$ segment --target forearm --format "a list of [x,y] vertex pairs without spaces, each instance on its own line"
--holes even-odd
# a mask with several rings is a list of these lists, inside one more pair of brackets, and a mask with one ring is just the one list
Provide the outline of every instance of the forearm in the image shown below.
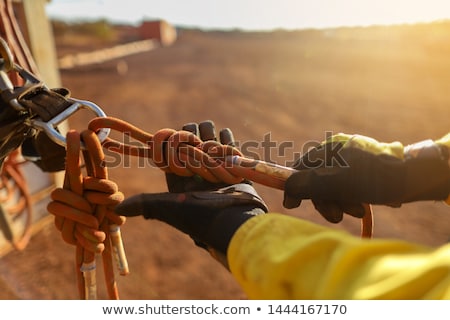
[[249,220],[240,228],[232,239],[228,252],[228,260],[231,271],[250,298],[259,299],[428,299],[450,298],[450,245],[444,246],[438,250],[399,241],[374,239],[363,240],[343,232],[320,226],[298,219],[279,214],[269,214]]
[[[440,145],[445,146],[448,153],[450,153],[450,133],[449,133],[440,139],[435,142]],[[450,205],[450,192],[445,202]],[[450,158],[449,156],[448,165],[450,171]]]

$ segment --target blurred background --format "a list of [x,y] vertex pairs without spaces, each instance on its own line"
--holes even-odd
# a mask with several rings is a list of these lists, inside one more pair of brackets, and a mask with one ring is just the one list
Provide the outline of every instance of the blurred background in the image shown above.
[[[51,0],[45,6],[52,29],[62,85],[70,90],[73,97],[95,102],[110,116],[121,118],[151,133],[166,127],[178,129],[185,123],[213,119],[218,129],[230,127],[240,145],[253,141],[251,155],[287,166],[313,142],[320,142],[330,133],[359,133],[386,142],[398,141],[407,144],[427,139],[437,139],[449,132],[450,73],[450,5],[445,1],[290,1],[286,0],[244,1],[76,1]],[[245,295],[229,273],[194,244],[190,238],[161,223],[136,217],[128,220],[122,229],[131,275],[118,278],[120,296],[124,299],[246,299]],[[49,224],[35,235],[25,251],[11,251],[0,259],[0,299],[77,299],[74,270],[74,248],[64,243],[53,224]],[[443,204],[426,202],[403,205],[400,209],[374,206],[375,227],[374,237],[397,238],[435,247],[448,241],[450,234],[449,208]],[[164,173],[149,163],[135,159],[123,158],[108,171],[127,197],[138,193],[166,191]],[[282,207],[282,192],[256,185],[272,211],[291,215],[359,235],[360,221],[348,216],[338,225],[328,224],[306,200],[298,209],[287,210]],[[92,114],[82,114],[70,119],[70,128],[85,129]],[[107,58],[98,58],[108,49],[129,45],[124,53],[108,50]],[[268,139],[274,144],[269,151],[262,143]]]

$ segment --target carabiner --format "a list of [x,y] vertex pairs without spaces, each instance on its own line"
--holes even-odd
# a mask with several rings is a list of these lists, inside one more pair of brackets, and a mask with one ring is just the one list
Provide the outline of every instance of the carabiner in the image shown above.
[[[73,102],[73,104],[50,120],[46,122],[39,118],[28,119],[28,125],[38,130],[45,132],[51,140],[60,145],[66,147],[67,143],[66,138],[57,130],[57,126],[67,119],[72,115],[78,111],[82,109],[86,109],[92,111],[96,116],[101,117],[106,117],[106,115],[102,109],[95,104],[89,101],[71,98],[68,100]],[[100,142],[103,142],[108,136],[110,132],[110,128],[100,128],[96,133],[98,137]],[[86,149],[85,145],[82,142],[81,147],[84,151]]]

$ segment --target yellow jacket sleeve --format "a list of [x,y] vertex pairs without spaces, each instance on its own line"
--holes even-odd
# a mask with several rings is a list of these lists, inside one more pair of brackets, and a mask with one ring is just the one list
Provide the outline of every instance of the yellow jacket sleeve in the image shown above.
[[[446,147],[448,151],[446,152],[450,153],[450,133],[449,133],[443,137],[435,142],[440,145],[441,145]],[[449,196],[445,201],[446,203],[450,205],[450,193]],[[449,168],[450,171],[450,156],[449,158],[448,162]]]
[[275,213],[270,213],[250,219],[239,228],[231,240],[227,256],[230,269],[250,299],[450,299],[450,243],[439,248],[431,248],[397,240],[373,239],[361,239],[345,232],[314,224],[297,218]]

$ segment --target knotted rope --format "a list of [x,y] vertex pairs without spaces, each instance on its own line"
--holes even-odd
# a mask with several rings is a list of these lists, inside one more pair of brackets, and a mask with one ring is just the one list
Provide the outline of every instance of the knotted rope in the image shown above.
[[[238,149],[229,145],[224,145],[216,141],[203,141],[192,132],[169,129],[161,129],[153,135],[138,128],[125,121],[110,117],[99,117],[91,120],[87,129],[80,134],[73,130],[67,132],[66,171],[63,188],[57,188],[51,194],[52,201],[48,206],[48,211],[56,216],[55,221],[56,227],[61,231],[63,239],[68,243],[76,246],[76,259],[78,286],[81,298],[96,299],[95,254],[102,253],[106,285],[110,299],[118,299],[118,292],[114,276],[112,257],[117,257],[120,274],[128,274],[128,268],[121,239],[119,226],[125,222],[125,218],[114,214],[114,207],[124,200],[124,196],[118,189],[116,184],[108,179],[103,148],[113,152],[151,159],[155,165],[165,172],[170,172],[182,176],[192,176],[197,174],[209,182],[235,184],[247,179],[278,189],[283,189],[286,174],[290,174],[292,169],[287,170],[274,179],[263,172],[256,172],[249,167],[235,166],[226,160],[236,156],[246,160]],[[108,137],[101,143],[95,132],[106,127],[123,133],[142,143],[142,146],[126,144]],[[372,213],[369,205],[366,205],[366,214],[362,221],[362,237],[370,237],[372,233]],[[81,140],[85,146],[83,154],[87,174],[84,178],[81,171]]]
[[[155,165],[166,172],[171,172],[181,176],[192,176],[197,174],[206,180],[215,183],[223,182],[229,184],[234,184],[246,179],[277,189],[284,190],[284,183],[288,176],[292,173],[294,169],[272,166],[264,163],[262,170],[254,170],[256,161],[251,159],[246,159],[239,150],[231,146],[222,144],[216,141],[203,141],[193,133],[185,131],[176,131],[172,129],[163,129],[158,131],[153,135],[138,128],[125,121],[111,117],[99,117],[91,120],[87,128],[95,132],[103,128],[109,128],[123,133],[143,143],[141,147],[122,143],[108,137],[103,142],[103,147],[113,152],[152,159]],[[364,204],[365,214],[361,221],[361,237],[371,238],[373,230],[373,216],[370,204]],[[242,157],[240,162],[250,164],[241,166],[229,161],[234,156]]]
[[[110,299],[119,299],[118,292],[114,274],[113,257],[117,260],[119,270],[121,275],[128,274],[128,267],[124,253],[119,227],[125,222],[125,218],[114,213],[113,208],[124,199],[124,195],[119,191],[117,185],[108,179],[107,169],[104,165],[104,154],[99,140],[96,134],[90,130],[85,130],[81,134],[73,130],[67,132],[66,170],[63,188],[57,188],[51,194],[52,201],[48,205],[47,210],[55,216],[55,224],[65,242],[76,246],[76,265],[79,294],[82,299],[96,299],[96,254],[101,254],[107,291]],[[81,169],[82,165],[80,155],[81,147],[81,139],[86,147],[82,153],[87,175],[83,176]]]
[[233,174],[228,167],[224,160],[228,156],[242,156],[242,153],[237,149],[229,145],[224,145],[216,141],[203,141],[193,133],[185,131],[178,131],[171,129],[164,129],[157,131],[154,135],[146,132],[136,127],[125,121],[111,117],[93,118],[88,125],[89,130],[96,131],[102,128],[109,128],[123,133],[143,143],[143,146],[128,145],[112,139],[108,137],[103,141],[103,147],[110,151],[135,156],[144,157],[152,160],[155,165],[165,172],[170,172],[182,176],[192,176],[197,174],[206,180],[213,183],[224,182],[230,184],[238,183],[242,181],[243,177]]

